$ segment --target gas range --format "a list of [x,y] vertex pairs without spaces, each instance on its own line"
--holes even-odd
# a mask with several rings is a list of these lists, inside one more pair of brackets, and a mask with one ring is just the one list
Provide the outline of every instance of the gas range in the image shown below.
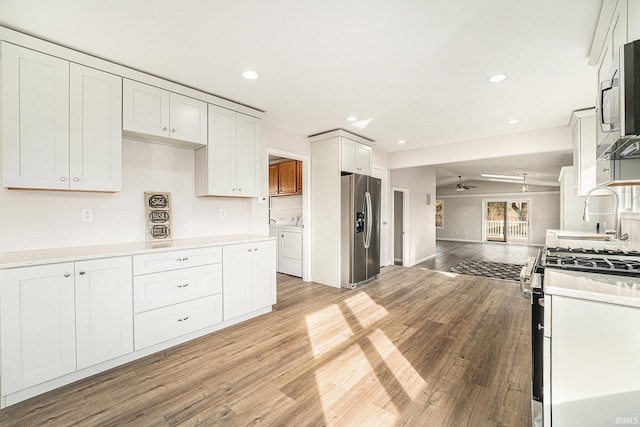
[[607,249],[601,248],[579,248],[557,247],[549,247],[542,249],[537,263],[539,271],[545,268],[550,268],[595,273],[640,277],[640,252],[633,250]]

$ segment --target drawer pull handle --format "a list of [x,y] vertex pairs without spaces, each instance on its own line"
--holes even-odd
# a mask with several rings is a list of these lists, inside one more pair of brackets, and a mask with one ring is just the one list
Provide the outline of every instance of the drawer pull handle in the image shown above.
[[178,322],[182,322],[188,320],[189,318],[189,316],[186,316],[186,317],[178,319]]
[[85,275],[85,271],[80,271],[79,274],[81,275]]
[[176,286],[179,288],[184,288],[189,286],[189,283],[184,283],[186,284],[180,284]]
[[69,277],[72,275],[69,273],[64,273],[64,277]]
[[188,259],[188,257],[181,257],[183,258],[178,258],[177,260],[178,262],[187,261]]

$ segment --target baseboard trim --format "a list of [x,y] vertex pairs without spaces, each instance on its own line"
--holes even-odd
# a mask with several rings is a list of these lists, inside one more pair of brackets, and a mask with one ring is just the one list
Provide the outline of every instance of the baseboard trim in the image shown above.
[[419,260],[417,260],[409,265],[411,267],[426,261],[432,259],[436,257],[436,254],[432,254],[432,255],[426,257]]
[[485,242],[477,240],[462,239],[444,238],[436,238],[436,242],[437,240],[450,241],[462,242],[473,243],[485,243]]

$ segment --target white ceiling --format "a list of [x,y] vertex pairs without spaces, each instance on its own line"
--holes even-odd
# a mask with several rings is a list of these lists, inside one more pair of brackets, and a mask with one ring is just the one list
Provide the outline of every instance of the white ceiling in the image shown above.
[[[0,24],[25,32],[266,111],[266,122],[307,136],[341,127],[376,141],[376,147],[389,152],[568,124],[572,111],[594,105],[595,68],[586,64],[602,0],[403,0],[399,1],[361,0],[272,0],[268,1],[172,0],[0,0]],[[259,71],[261,77],[254,81],[244,80],[239,74],[248,67]],[[510,76],[501,85],[490,84],[485,79],[499,72]],[[351,114],[360,119],[353,125],[344,120]],[[505,123],[514,117],[521,120],[516,126]],[[396,143],[399,138],[408,141],[403,146]]]

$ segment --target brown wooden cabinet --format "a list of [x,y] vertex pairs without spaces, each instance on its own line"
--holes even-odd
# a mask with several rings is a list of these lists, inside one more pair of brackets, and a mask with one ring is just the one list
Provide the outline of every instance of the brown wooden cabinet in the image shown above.
[[269,195],[277,195],[278,193],[278,164],[271,164],[273,165],[269,165]]
[[302,194],[302,162],[299,161],[291,160],[269,166],[269,196],[280,196]]

